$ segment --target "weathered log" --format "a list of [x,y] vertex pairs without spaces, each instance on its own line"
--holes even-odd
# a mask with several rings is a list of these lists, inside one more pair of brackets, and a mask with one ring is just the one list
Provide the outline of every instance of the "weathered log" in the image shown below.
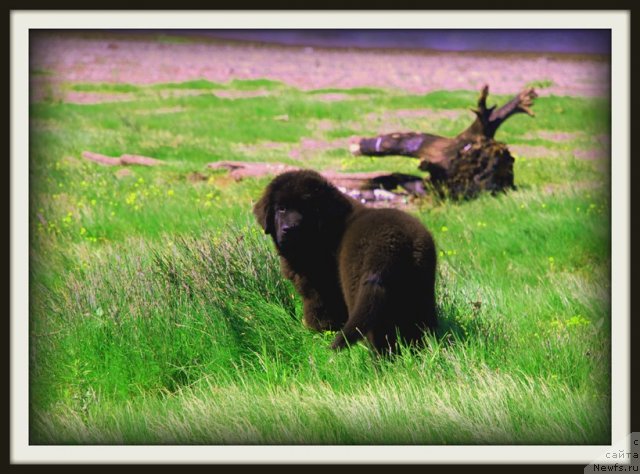
[[226,169],[230,171],[230,176],[237,181],[247,177],[257,177],[265,175],[273,175],[282,173],[287,171],[299,169],[299,168],[281,163],[248,162],[234,161],[220,161],[216,162],[208,163],[207,167],[213,169]]
[[537,95],[533,88],[526,88],[498,110],[495,106],[487,107],[488,86],[484,85],[476,108],[471,110],[477,115],[475,121],[465,130],[453,138],[418,132],[384,134],[373,138],[362,138],[358,144],[352,145],[351,150],[355,155],[380,156],[395,155],[415,157],[420,160],[419,169],[429,172],[431,182],[439,189],[447,192],[454,197],[472,197],[484,189],[493,193],[514,187],[513,168],[514,160],[505,144],[495,141],[494,136],[499,126],[512,115],[523,112],[533,117],[531,107]]
[[150,166],[154,166],[162,164],[163,162],[159,160],[153,158],[137,155],[124,154],[120,157],[120,161],[122,165],[133,165]]
[[393,191],[402,188],[409,194],[418,196],[426,194],[425,184],[423,178],[414,175],[399,173],[367,172],[357,173],[341,173],[329,171],[321,172],[324,177],[338,187],[342,187],[347,189],[370,190],[374,190],[378,189],[388,191]]
[[120,159],[88,151],[85,151],[81,154],[84,158],[95,162],[104,165],[110,166],[114,166],[121,165]]
[[[400,173],[368,172],[354,173],[342,173],[331,171],[326,171],[320,173],[333,184],[344,192],[359,200],[366,201],[390,201],[404,199],[409,195],[418,196],[426,194],[425,184],[422,177]],[[296,170],[300,168],[280,163],[272,163],[229,161],[212,162],[206,166],[211,169],[228,169],[233,179],[238,180],[248,177],[257,177],[267,175],[276,175],[287,171]]]
[[133,165],[152,166],[163,164],[163,162],[153,158],[137,155],[125,154],[118,158],[104,155],[88,151],[84,151],[82,155],[84,158],[104,165],[111,166]]

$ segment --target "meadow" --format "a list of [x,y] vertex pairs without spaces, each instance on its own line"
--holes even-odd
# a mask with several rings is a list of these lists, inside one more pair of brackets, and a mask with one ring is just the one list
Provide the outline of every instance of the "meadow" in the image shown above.
[[[37,444],[609,444],[611,435],[610,341],[611,317],[610,159],[602,143],[610,127],[609,102],[604,99],[548,95],[536,99],[536,117],[514,116],[501,127],[496,138],[514,147],[516,191],[462,202],[430,197],[409,201],[405,207],[433,232],[438,250],[437,299],[441,326],[420,351],[405,350],[392,359],[374,357],[362,343],[338,354],[327,349],[333,334],[316,334],[302,327],[300,298],[281,275],[273,244],[254,220],[250,210],[270,178],[234,180],[205,166],[218,160],[273,161],[321,170],[418,172],[416,159],[355,157],[348,152],[349,137],[375,135],[384,131],[417,130],[452,136],[470,124],[478,91],[457,90],[415,95],[398,90],[369,88],[302,90],[267,79],[215,83],[203,80],[149,85],[85,83],[65,83],[66,91],[103,98],[95,103],[68,103],[53,95],[30,105],[30,443]],[[83,150],[114,156],[129,153],[162,159],[163,166],[107,167],[82,159]],[[508,97],[490,96],[489,102],[502,104]]]

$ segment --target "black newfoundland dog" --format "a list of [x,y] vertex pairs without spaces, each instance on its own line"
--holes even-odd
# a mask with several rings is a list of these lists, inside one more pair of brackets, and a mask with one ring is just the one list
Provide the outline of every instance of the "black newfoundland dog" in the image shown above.
[[370,209],[345,195],[315,171],[305,170],[282,173],[269,184],[253,211],[264,231],[272,237],[281,259],[281,268],[284,275],[291,280],[303,299],[305,324],[312,329],[339,331],[330,347],[340,349],[365,337],[378,352],[394,352],[399,335],[404,342],[411,344],[420,340],[426,330],[436,327],[435,286],[436,252],[432,236],[418,220],[404,212],[393,209]]

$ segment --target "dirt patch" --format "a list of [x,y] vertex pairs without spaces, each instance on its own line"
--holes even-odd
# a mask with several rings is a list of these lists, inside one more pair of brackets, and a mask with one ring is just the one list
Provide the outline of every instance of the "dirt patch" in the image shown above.
[[310,138],[302,138],[299,143],[299,145],[290,150],[289,155],[290,158],[302,160],[307,160],[316,156],[320,152],[332,149],[340,149],[347,150],[349,145],[349,138],[342,138],[328,141]]
[[517,145],[509,145],[512,154],[518,157],[531,158],[555,158],[564,157],[572,155],[577,159],[592,160],[608,160],[611,156],[607,148],[578,148],[568,151],[563,151],[550,149],[543,146]]
[[208,180],[208,176],[203,174],[199,172],[194,172],[187,174],[186,178],[188,182],[192,183],[193,184],[200,182],[206,181]]
[[231,91],[222,90],[218,91],[214,91],[213,94],[219,98],[230,99],[234,100],[237,99],[252,98],[265,96],[269,95],[269,92],[265,90],[239,91]]
[[542,146],[518,145],[509,145],[510,150],[512,154],[518,157],[533,158],[550,157],[554,157],[554,158],[559,156],[558,152]]
[[528,139],[543,139],[549,141],[560,142],[572,141],[585,138],[588,136],[583,132],[558,132],[543,130],[534,132],[529,132],[522,137]]
[[287,153],[291,146],[291,144],[271,141],[260,141],[260,142],[252,144],[239,143],[234,146],[234,151],[250,157],[260,156],[266,152],[274,152]]
[[581,132],[559,132],[541,131],[535,134],[540,138],[551,141],[561,142],[566,141],[571,141],[579,139],[585,137],[585,134]]
[[364,94],[358,94],[336,93],[325,93],[323,94],[314,94],[312,97],[319,100],[329,102],[335,101],[358,100],[366,99],[371,96]]
[[130,101],[135,99],[135,95],[130,93],[103,93],[87,92],[69,91],[64,93],[60,99],[61,100],[68,103],[81,104],[92,104],[113,102]]
[[474,117],[465,109],[452,109],[448,110],[430,109],[399,109],[395,110],[385,111],[382,115],[376,114],[368,114],[367,117],[384,119],[405,118],[423,118],[436,121],[445,119],[450,120],[454,120],[459,118],[469,116],[471,120]]
[[324,94],[317,94],[313,96],[316,99],[323,101],[331,102],[332,101],[341,101],[349,99],[349,95],[344,93],[326,93]]
[[200,42],[170,43],[157,41],[155,33],[132,40],[106,31],[101,37],[84,38],[74,31],[48,31],[31,35],[30,47],[30,67],[32,71],[45,70],[52,74],[38,77],[37,87],[55,86],[61,82],[98,82],[144,84],[176,82],[203,79],[224,84],[234,79],[268,79],[280,81],[303,90],[367,87],[402,90],[406,92],[421,94],[436,90],[452,90],[456,89],[479,90],[484,83],[489,83],[493,94],[512,94],[534,80],[550,81],[552,85],[539,91],[541,95],[608,96],[610,89],[610,63],[595,58],[577,59],[555,55],[489,55],[402,50],[333,49],[247,44],[236,42]]
[[310,138],[302,138],[300,141],[299,148],[307,150],[323,150],[335,148],[344,140],[336,140],[332,142],[328,142],[323,140],[319,140]]

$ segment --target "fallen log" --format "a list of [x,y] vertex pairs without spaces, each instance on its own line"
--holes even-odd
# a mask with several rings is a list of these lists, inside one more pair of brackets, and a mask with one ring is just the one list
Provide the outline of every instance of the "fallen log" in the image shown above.
[[120,157],[120,161],[122,165],[133,165],[150,166],[154,166],[162,164],[163,162],[159,160],[153,158],[137,155],[124,154]]
[[273,175],[282,173],[287,171],[299,169],[299,168],[281,163],[248,162],[234,161],[220,161],[207,164],[207,167],[211,169],[228,169],[231,177],[236,180],[240,180],[247,177],[257,177],[265,175]]
[[118,157],[112,157],[89,151],[85,151],[81,154],[84,158],[97,163],[108,166],[126,166],[130,165],[151,166],[161,165],[164,162],[153,158],[137,155],[125,154]]
[[85,151],[81,154],[84,158],[106,166],[116,166],[121,165],[120,159],[88,151]]
[[414,175],[399,173],[367,172],[355,173],[342,173],[327,171],[321,173],[324,177],[338,187],[349,189],[366,190],[375,190],[396,191],[400,188],[409,194],[419,196],[427,194],[423,178]]
[[505,144],[494,140],[495,133],[501,124],[511,116],[518,113],[525,113],[534,117],[531,107],[537,95],[533,88],[524,89],[501,108],[487,107],[486,101],[489,89],[486,84],[482,89],[476,108],[472,110],[476,116],[475,121],[465,130],[453,138],[418,132],[384,134],[370,138],[363,138],[357,143],[351,145],[350,150],[354,155],[381,156],[395,155],[415,157],[420,160],[419,169],[429,172],[431,181],[436,188],[454,197],[472,197],[481,191],[496,192],[514,188],[513,164],[514,160]]
[[[342,173],[331,171],[326,171],[320,173],[339,189],[355,198],[365,202],[402,200],[410,196],[420,196],[426,194],[426,187],[422,177],[400,173],[369,172],[351,173]],[[256,177],[268,175],[276,175],[288,171],[301,169],[301,168],[279,163],[248,162],[232,161],[212,162],[206,166],[211,169],[224,169],[229,170],[231,177],[237,181],[248,177]]]

